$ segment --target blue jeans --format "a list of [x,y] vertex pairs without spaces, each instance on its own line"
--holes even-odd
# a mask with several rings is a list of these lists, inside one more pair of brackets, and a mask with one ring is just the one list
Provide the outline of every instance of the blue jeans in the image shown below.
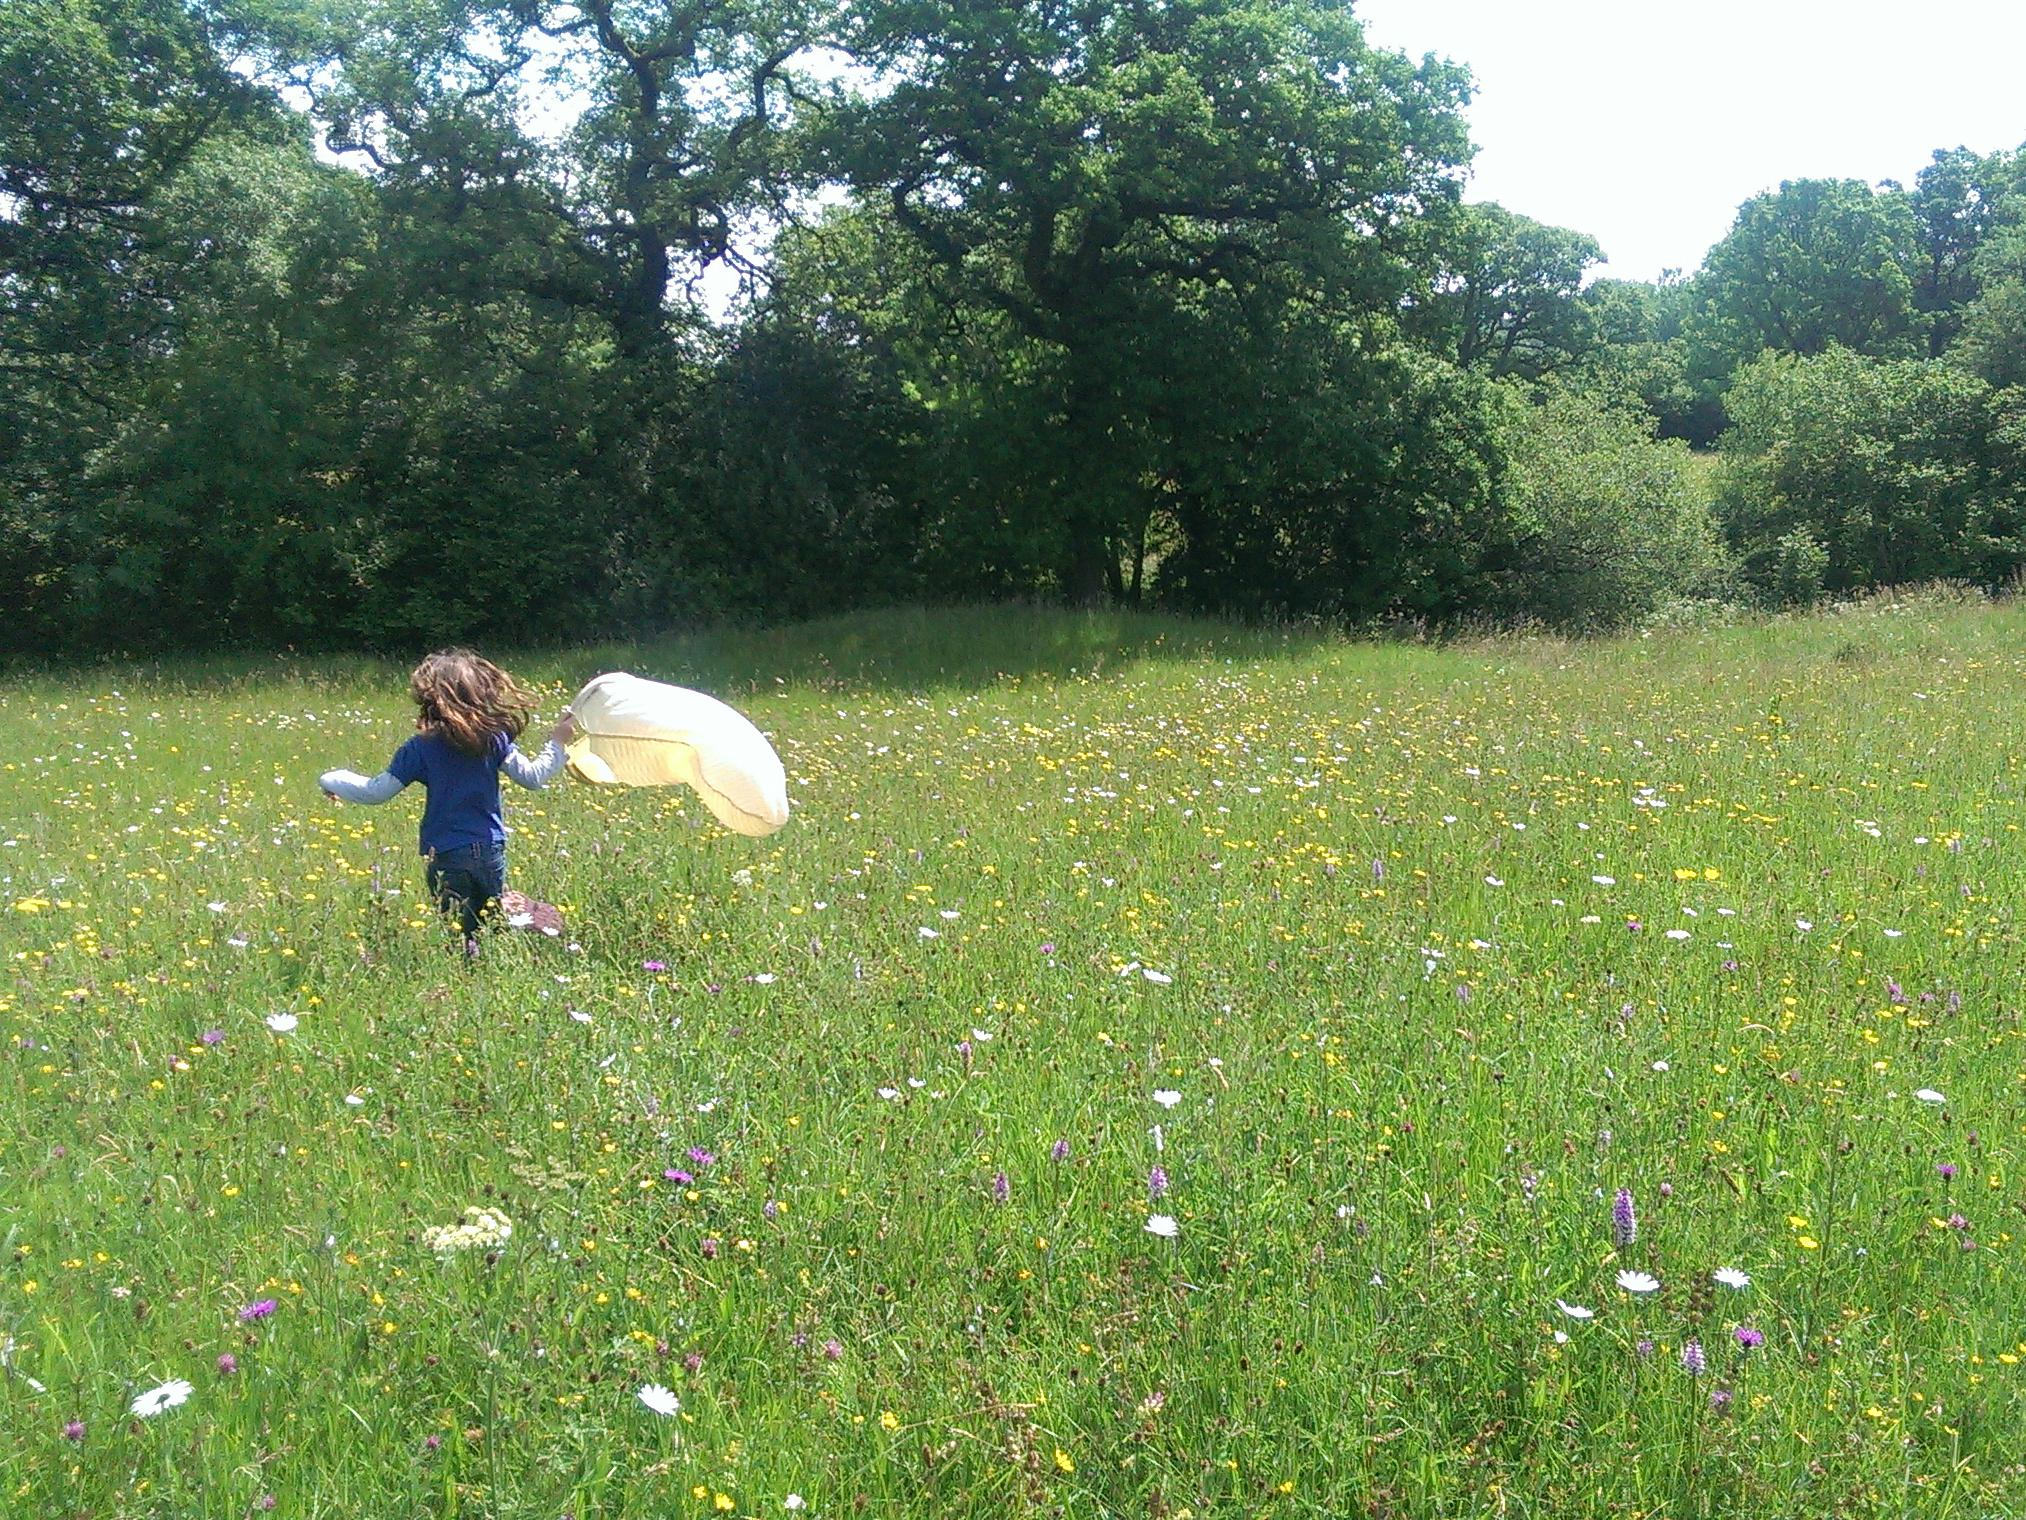
[[431,853],[427,859],[427,883],[442,913],[457,917],[467,938],[476,933],[483,915],[495,907],[505,885],[505,845],[501,842],[474,844]]

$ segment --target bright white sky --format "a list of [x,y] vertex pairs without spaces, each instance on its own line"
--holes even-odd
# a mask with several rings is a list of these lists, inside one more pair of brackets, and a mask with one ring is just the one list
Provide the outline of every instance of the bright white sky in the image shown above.
[[1478,151],[1468,197],[1591,234],[1602,243],[1612,278],[1653,279],[1665,268],[1692,270],[1729,227],[1739,203],[1785,179],[1821,177],[1911,181],[1936,148],[2013,149],[2026,142],[2026,0],[1685,0],[1353,0],[1370,42],[1418,57],[1431,52],[1469,66],[1478,89],[1468,114]]

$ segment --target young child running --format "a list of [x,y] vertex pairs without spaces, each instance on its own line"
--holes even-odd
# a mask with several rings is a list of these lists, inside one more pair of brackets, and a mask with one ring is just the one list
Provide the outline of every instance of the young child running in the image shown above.
[[514,744],[531,720],[534,698],[499,667],[467,650],[452,650],[429,656],[411,673],[409,690],[418,707],[417,733],[398,748],[384,771],[370,780],[346,770],[327,771],[319,782],[331,799],[373,805],[385,803],[411,783],[422,782],[427,794],[419,831],[429,890],[446,916],[456,916],[463,930],[467,955],[476,955],[479,921],[505,891],[505,839],[498,778],[501,771],[525,788],[540,789],[565,765],[564,747],[575,734],[574,719],[565,709],[540,755],[530,760]]

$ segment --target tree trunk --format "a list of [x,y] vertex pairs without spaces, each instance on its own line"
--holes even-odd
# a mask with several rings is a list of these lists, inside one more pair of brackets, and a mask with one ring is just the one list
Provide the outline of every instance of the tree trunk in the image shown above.
[[1106,605],[1109,580],[1117,577],[1117,566],[1112,563],[1107,574],[1109,558],[1105,536],[1087,523],[1073,526],[1069,546],[1069,556],[1063,575],[1064,592],[1071,606],[1093,611]]

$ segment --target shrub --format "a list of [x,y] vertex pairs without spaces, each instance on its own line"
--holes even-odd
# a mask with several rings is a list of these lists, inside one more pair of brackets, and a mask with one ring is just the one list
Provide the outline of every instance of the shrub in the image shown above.
[[1510,414],[1504,487],[1509,535],[1497,610],[1566,631],[1589,631],[1623,626],[1645,618],[1670,601],[1718,594],[1724,577],[1724,557],[1712,514],[1707,471],[1684,442],[1655,440],[1646,415],[1591,395],[1559,393]]
[[1783,603],[1929,579],[1959,579],[1992,586],[2009,577],[2022,561],[2019,522],[2026,456],[2005,429],[2000,394],[1976,377],[1934,360],[1871,360],[1838,348],[1816,357],[1766,356],[1744,369],[1725,401],[1736,425],[1727,435],[1718,510],[1744,575],[1766,600]]

